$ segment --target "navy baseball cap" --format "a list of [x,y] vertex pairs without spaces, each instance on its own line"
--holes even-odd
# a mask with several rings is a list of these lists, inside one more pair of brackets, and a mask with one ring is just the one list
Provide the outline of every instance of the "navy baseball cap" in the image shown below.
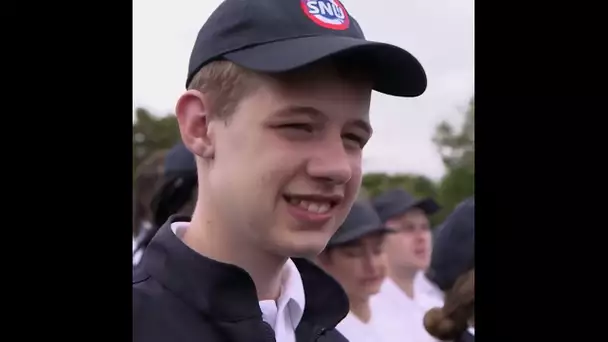
[[460,203],[437,230],[437,234],[434,243],[430,266],[426,273],[427,278],[436,284],[441,290],[445,291],[451,288],[459,276],[475,267],[475,253],[474,249],[475,241],[475,202],[473,196]]
[[153,220],[156,227],[161,226],[170,216],[178,211],[192,198],[192,194],[198,183],[196,164],[194,154],[186,148],[184,144],[180,141],[169,150],[165,156],[164,173],[164,181],[161,187],[156,191],[150,204],[150,207],[153,214]]
[[371,74],[374,83],[373,90],[390,95],[405,97],[415,97],[421,95],[427,87],[427,79],[424,69],[417,59],[408,52],[394,45],[366,40],[362,29],[339,0],[225,0],[210,16],[199,32],[190,57],[186,87],[190,84],[193,77],[203,66],[215,60],[228,60],[238,65],[257,72],[272,73],[291,71],[329,57],[334,57]]
[[401,189],[393,189],[385,192],[373,199],[373,204],[383,223],[384,223],[393,218],[401,215],[414,208],[418,208],[424,211],[428,215],[434,214],[441,208],[437,202],[431,198],[427,198],[417,199],[405,190]]
[[194,154],[186,148],[184,144],[180,141],[170,149],[165,157],[164,170],[165,178],[172,178],[181,175],[196,175],[197,169]]
[[394,231],[389,228],[384,226],[373,207],[366,201],[358,200],[353,205],[345,221],[334,234],[328,243],[328,247],[345,244],[374,233],[388,233]]

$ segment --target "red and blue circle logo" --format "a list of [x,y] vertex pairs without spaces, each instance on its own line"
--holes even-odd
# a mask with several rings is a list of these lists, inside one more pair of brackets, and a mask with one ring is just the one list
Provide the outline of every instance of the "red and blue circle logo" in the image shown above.
[[301,7],[308,18],[318,25],[325,28],[337,30],[346,30],[349,26],[350,23],[348,14],[344,6],[337,0],[301,0]]

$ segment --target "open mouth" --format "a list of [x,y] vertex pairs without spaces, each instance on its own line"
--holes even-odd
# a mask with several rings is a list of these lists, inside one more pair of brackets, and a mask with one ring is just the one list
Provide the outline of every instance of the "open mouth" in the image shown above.
[[283,195],[284,200],[291,205],[307,211],[314,214],[325,214],[329,212],[338,205],[341,200],[340,198],[328,196],[308,195]]

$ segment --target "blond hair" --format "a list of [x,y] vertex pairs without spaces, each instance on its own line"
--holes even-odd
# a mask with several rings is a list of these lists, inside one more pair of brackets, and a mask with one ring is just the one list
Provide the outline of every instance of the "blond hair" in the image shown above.
[[197,90],[205,94],[210,98],[209,105],[209,114],[211,119],[219,119],[226,120],[236,109],[241,100],[252,92],[256,87],[259,74],[239,66],[229,61],[222,60],[212,62],[206,65],[197,72],[188,86],[188,90]]
[[273,80],[283,84],[289,84],[301,79],[324,75],[327,69],[333,69],[339,77],[354,82],[370,82],[370,75],[367,71],[354,67],[352,62],[343,58],[338,62],[330,57],[290,71],[277,73],[261,73],[247,69],[227,60],[214,61],[204,66],[197,72],[188,86],[188,90],[197,90],[209,97],[209,113],[210,119],[216,119],[227,120],[236,110],[241,100],[255,91],[263,81]]

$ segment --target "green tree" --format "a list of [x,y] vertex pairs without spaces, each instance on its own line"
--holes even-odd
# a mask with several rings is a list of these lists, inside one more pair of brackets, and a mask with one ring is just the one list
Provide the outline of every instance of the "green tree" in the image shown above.
[[175,115],[170,114],[162,117],[155,116],[147,110],[142,108],[136,108],[136,119],[133,125],[133,174],[140,163],[157,151],[170,148],[178,142],[180,138],[179,129]]
[[474,120],[474,96],[470,101],[469,106],[465,113],[465,118],[461,128],[458,132],[453,126],[444,121],[438,125],[433,140],[437,147],[447,171],[445,175],[441,180],[438,187],[438,199],[443,208],[437,215],[437,220],[442,221],[455,207],[460,202],[466,198],[474,194],[475,165]]
[[451,169],[442,179],[438,187],[438,200],[442,205],[442,209],[436,216],[436,220],[441,223],[452,211],[458,203],[474,194],[475,175],[470,169],[463,167]]
[[475,158],[474,137],[475,124],[474,119],[474,97],[469,102],[469,107],[465,113],[465,118],[460,131],[456,132],[456,130],[452,125],[445,121],[442,122],[437,126],[433,141],[437,147],[445,166],[449,170],[463,167],[474,172],[474,162]]
[[418,197],[423,196],[430,196],[435,197],[437,193],[436,187],[432,180],[425,176],[409,174],[400,174],[388,175],[384,173],[371,173],[364,175],[362,185],[365,188],[368,195],[374,197],[387,190],[394,188],[400,188],[404,189]]

